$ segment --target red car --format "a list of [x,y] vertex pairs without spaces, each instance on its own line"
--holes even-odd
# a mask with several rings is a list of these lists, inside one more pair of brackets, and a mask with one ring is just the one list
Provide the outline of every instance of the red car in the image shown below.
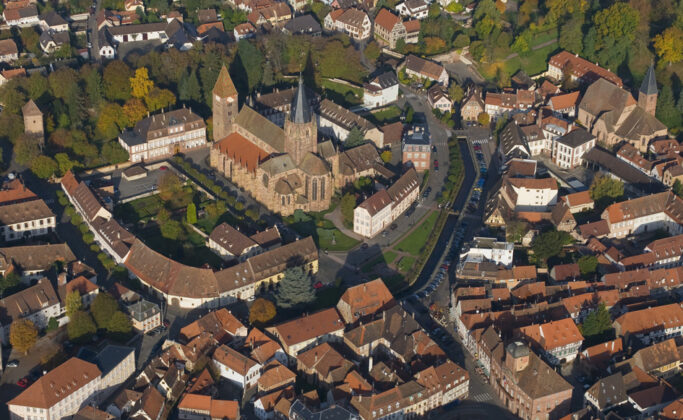
[[439,165],[438,160],[434,160],[434,167],[437,171],[439,167]]
[[169,168],[168,167],[164,165],[165,166],[161,166],[159,169],[163,171],[165,171]]
[[321,281],[316,282],[313,286],[315,289],[319,289],[323,287],[323,283],[322,285]]
[[171,325],[170,324],[168,320],[164,320],[163,322],[163,326],[167,328]]
[[22,388],[26,388],[29,386],[30,382],[28,378],[26,377],[20,379],[15,383]]

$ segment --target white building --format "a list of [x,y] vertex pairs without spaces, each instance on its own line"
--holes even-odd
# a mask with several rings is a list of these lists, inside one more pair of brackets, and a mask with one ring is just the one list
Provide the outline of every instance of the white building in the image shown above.
[[358,9],[352,8],[347,9],[338,9],[334,10],[327,15],[324,20],[324,29],[328,31],[338,31],[346,34],[354,40],[361,41],[369,38],[372,33],[372,25],[370,19],[366,13]]
[[37,8],[35,4],[31,4],[25,7],[15,8],[6,7],[3,13],[3,18],[8,26],[28,27],[38,25],[40,21]]
[[557,139],[554,143],[553,160],[560,168],[567,169],[571,169],[582,164],[582,156],[596,145],[596,140],[594,136],[582,128],[578,128]]
[[95,362],[101,371],[100,389],[101,389],[99,400],[102,401],[106,399],[122,386],[125,381],[132,376],[136,369],[135,358],[135,348],[109,344],[100,351],[95,358]]
[[0,192],[0,237],[5,241],[10,241],[50,234],[56,227],[56,218],[45,202],[22,184],[19,180],[15,180],[5,184]]
[[[557,204],[558,194],[558,188],[557,181],[553,178],[506,178],[507,185],[503,192],[511,196],[508,201],[515,204],[515,211],[547,211],[549,207]],[[512,192],[507,186],[511,186]]]
[[396,11],[398,11],[402,17],[419,20],[424,19],[428,16],[429,7],[429,3],[424,0],[407,0],[396,6]]
[[369,109],[385,106],[396,101],[398,99],[399,85],[397,77],[394,72],[386,72],[376,77],[364,85],[363,106]]
[[60,301],[51,283],[47,278],[43,278],[35,285],[21,291],[8,296],[0,300],[0,337],[3,343],[8,343],[10,330],[12,322],[21,319],[26,319],[32,322],[36,328],[40,330],[46,327],[50,318],[58,318],[61,313]]
[[494,238],[478,237],[474,237],[468,250],[460,255],[460,261],[472,261],[476,262],[491,261],[508,267],[512,267],[513,258],[514,244],[509,242],[504,242],[498,241]]
[[446,88],[440,85],[434,85],[428,90],[427,94],[428,98],[428,102],[432,109],[436,109],[443,113],[447,113],[452,111],[453,103],[450,99]]
[[257,362],[229,347],[223,344],[215,350],[212,361],[219,371],[221,376],[227,379],[243,388],[248,388],[256,384],[260,376],[261,365]]
[[411,168],[387,190],[380,190],[362,203],[354,210],[354,232],[366,237],[373,237],[380,232],[390,226],[392,222],[408,209],[413,202],[418,198],[419,190],[419,183],[415,169]]
[[529,339],[534,346],[540,349],[542,354],[552,366],[573,361],[577,356],[584,339],[574,321],[570,318],[565,318],[558,321],[553,321],[542,324],[535,324],[520,328],[521,333]]
[[683,201],[671,192],[663,192],[616,203],[611,205],[602,213],[601,218],[607,221],[610,231],[608,235],[611,238],[621,238],[659,229],[663,229],[671,235],[679,235],[683,233]]
[[16,397],[8,402],[8,406],[11,420],[60,420],[64,418],[69,418],[77,412],[83,406],[98,402],[99,392],[101,388],[101,371],[95,364],[73,357],[40,378]]

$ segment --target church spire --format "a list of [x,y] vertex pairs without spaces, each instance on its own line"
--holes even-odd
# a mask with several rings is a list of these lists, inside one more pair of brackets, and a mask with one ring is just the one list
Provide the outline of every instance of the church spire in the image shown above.
[[293,99],[291,107],[290,116],[291,122],[301,124],[310,122],[312,117],[312,113],[310,108],[310,104],[307,97],[301,74],[299,76],[298,87]]
[[237,96],[237,91],[227,69],[225,65],[223,65],[213,89],[213,95],[223,98]]
[[640,90],[641,93],[647,95],[657,94],[658,92],[655,74],[654,67],[652,63],[648,69],[641,85]]

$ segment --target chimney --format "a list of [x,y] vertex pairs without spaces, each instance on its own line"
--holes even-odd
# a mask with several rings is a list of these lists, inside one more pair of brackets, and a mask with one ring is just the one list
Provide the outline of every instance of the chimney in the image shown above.
[[58,275],[58,286],[62,286],[66,285],[67,281],[67,276],[66,272],[63,272]]

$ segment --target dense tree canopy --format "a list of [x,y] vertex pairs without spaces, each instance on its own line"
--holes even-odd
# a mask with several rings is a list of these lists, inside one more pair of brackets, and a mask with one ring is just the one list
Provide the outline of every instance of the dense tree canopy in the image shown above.
[[25,354],[33,347],[37,340],[38,332],[33,322],[27,319],[17,319],[10,326],[10,331],[9,336],[12,347]]
[[270,322],[275,316],[277,314],[275,305],[271,301],[264,298],[257,298],[253,303],[250,309],[249,314],[249,321],[251,324],[262,325]]
[[278,289],[275,297],[278,306],[284,308],[290,308],[311,302],[315,299],[315,295],[310,274],[304,268],[296,266],[286,269],[283,276],[278,285]]
[[540,261],[545,262],[549,258],[560,254],[564,246],[571,243],[571,237],[567,232],[553,230],[544,233],[535,238],[532,244],[532,248],[536,257]]

